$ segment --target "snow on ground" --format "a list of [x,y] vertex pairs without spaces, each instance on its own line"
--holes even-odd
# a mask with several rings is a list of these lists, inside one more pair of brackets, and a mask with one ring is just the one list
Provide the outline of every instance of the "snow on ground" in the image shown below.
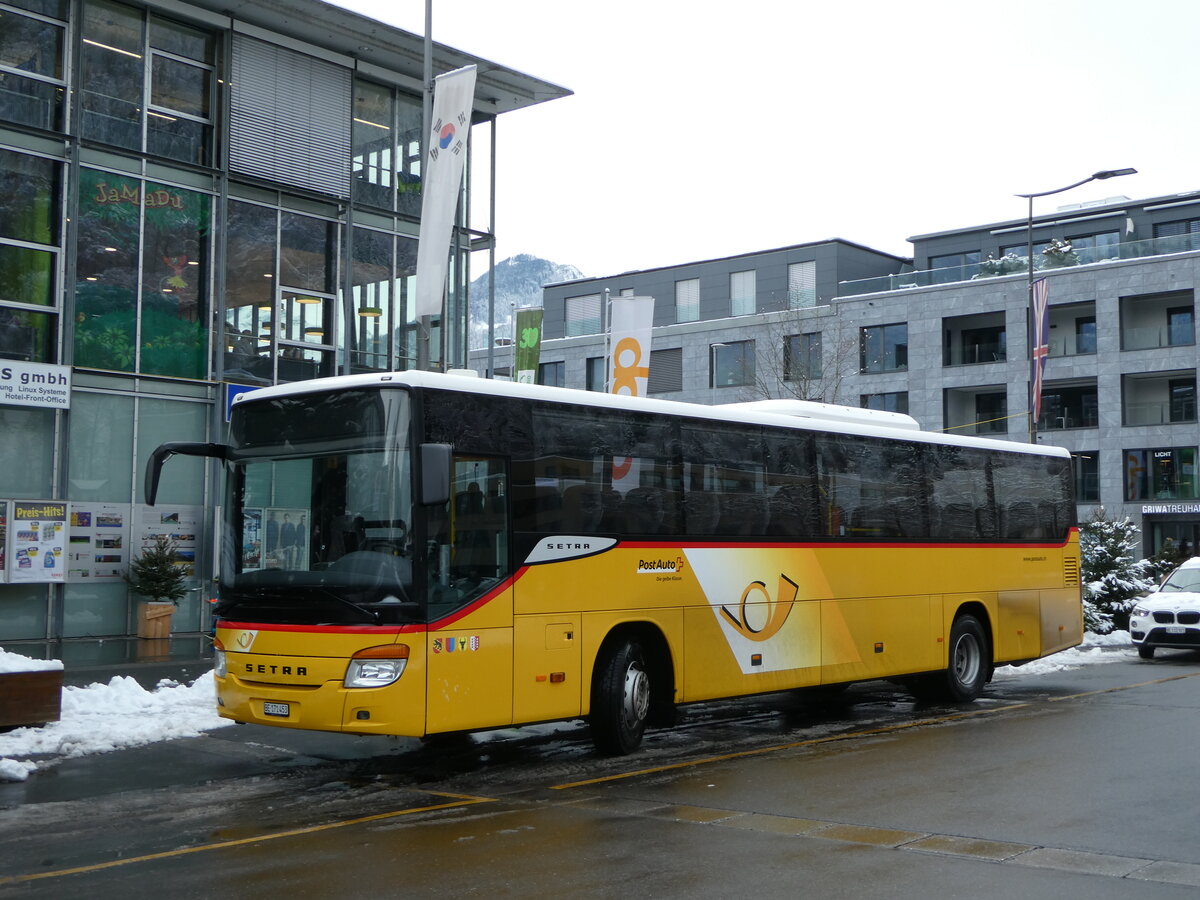
[[230,725],[231,721],[217,716],[213,673],[207,672],[189,686],[165,680],[152,691],[147,691],[130,676],[115,676],[106,684],[94,683],[86,687],[64,686],[62,693],[61,720],[39,728],[22,728],[0,733],[0,781],[23,781],[36,769],[54,765],[58,760],[135,747],[164,740],[196,736],[206,731]]
[[[213,677],[210,671],[188,686],[165,680],[152,691],[145,690],[130,676],[116,676],[105,684],[63,688],[61,720],[39,728],[22,728],[0,733],[0,781],[22,781],[39,768],[48,768],[63,759],[136,747],[160,741],[196,736],[204,732],[233,724],[217,715]],[[996,671],[996,680],[1010,680],[1101,663],[1114,662],[1128,657],[1116,651],[1131,648],[1128,632],[1116,632],[1106,636],[1087,634],[1083,645],[1019,667],[1002,667]],[[0,650],[0,672],[61,668],[61,662],[32,660]]]

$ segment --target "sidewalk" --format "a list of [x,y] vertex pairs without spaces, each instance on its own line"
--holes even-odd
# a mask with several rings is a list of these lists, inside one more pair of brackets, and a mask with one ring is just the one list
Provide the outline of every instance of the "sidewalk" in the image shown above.
[[212,668],[212,641],[207,635],[198,633],[182,633],[167,638],[150,640],[131,637],[86,638],[34,641],[5,641],[0,647],[10,652],[37,659],[61,659],[64,665],[64,685],[83,686],[96,682],[106,683],[115,676],[126,675],[135,678],[141,686],[151,691],[164,677],[183,683],[189,683]]

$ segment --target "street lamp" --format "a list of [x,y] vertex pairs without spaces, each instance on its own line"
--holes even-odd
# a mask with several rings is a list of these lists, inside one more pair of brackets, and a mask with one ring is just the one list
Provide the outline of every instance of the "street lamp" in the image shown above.
[[[1060,193],[1073,189],[1095,180],[1105,180],[1115,177],[1136,174],[1137,170],[1133,168],[1123,168],[1112,170],[1101,170],[1086,178],[1066,186],[1048,191],[1014,195],[1028,200],[1027,230],[1027,302],[1029,310],[1033,313],[1034,272],[1033,251],[1033,199]],[[1036,443],[1036,421],[1034,415],[1033,379],[1031,376],[1030,385],[1029,412],[1030,420],[1030,443]],[[1033,347],[1031,341],[1030,356],[1033,361],[1038,348]]]

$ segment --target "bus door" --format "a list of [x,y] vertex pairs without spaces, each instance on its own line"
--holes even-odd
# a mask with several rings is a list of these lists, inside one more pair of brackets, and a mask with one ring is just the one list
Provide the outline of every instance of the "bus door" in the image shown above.
[[509,498],[507,469],[504,459],[467,455],[454,455],[450,499],[446,506],[430,512],[426,566],[429,627],[427,638],[427,734],[507,724],[512,722],[512,641],[513,593],[509,578]]

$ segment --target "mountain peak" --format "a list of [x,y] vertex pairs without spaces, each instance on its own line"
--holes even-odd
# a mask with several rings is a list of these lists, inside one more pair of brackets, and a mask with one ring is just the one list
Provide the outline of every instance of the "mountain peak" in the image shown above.
[[[542,289],[543,285],[582,278],[582,273],[575,266],[556,263],[531,254],[517,254],[498,262],[495,267],[495,338],[511,337],[511,324],[514,310],[529,307],[540,307],[542,303]],[[486,272],[470,283],[470,319],[471,349],[486,347],[488,336],[488,295],[492,272]]]

